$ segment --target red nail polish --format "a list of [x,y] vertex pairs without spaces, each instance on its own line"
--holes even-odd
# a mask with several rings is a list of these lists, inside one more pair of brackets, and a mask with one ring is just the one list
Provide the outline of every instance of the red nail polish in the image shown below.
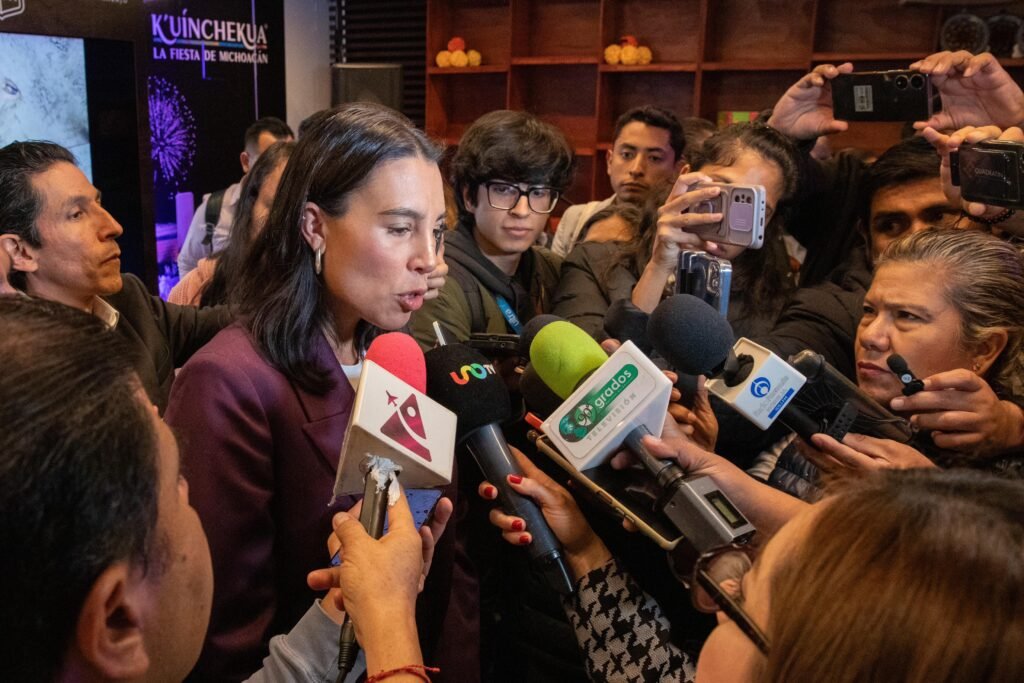
[[525,533],[519,536],[519,544],[521,545],[525,545],[530,543],[530,535]]
[[520,484],[524,478],[519,475],[508,475],[508,479],[511,483],[516,484]]
[[516,519],[512,523],[512,527],[513,531],[521,531],[525,528],[523,520]]
[[492,486],[486,486],[484,490],[484,494],[486,498],[491,499],[496,498],[496,489]]

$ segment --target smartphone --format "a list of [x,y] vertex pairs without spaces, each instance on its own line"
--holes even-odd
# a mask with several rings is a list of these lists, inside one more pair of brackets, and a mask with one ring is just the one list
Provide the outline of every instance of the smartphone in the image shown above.
[[841,74],[830,81],[834,119],[844,121],[924,121],[932,117],[935,97],[929,75],[909,70],[891,70]]
[[720,194],[691,208],[690,213],[720,213],[724,216],[718,224],[695,226],[690,232],[710,241],[756,249],[762,247],[764,239],[766,204],[766,192],[764,186],[721,183],[705,183],[698,185],[695,189],[714,187],[723,188]]
[[[438,489],[409,489],[404,492],[412,514],[414,525],[417,529],[423,526],[429,520],[434,508],[443,493]],[[341,562],[340,550],[331,557],[331,566],[339,566]],[[388,518],[386,515],[383,534],[386,534],[389,527]]]
[[950,154],[950,167],[952,184],[961,188],[961,197],[966,200],[1013,209],[1024,209],[1024,196],[1022,190],[1024,175],[1024,143],[1005,140],[989,140],[973,144],[966,144]]
[[472,333],[467,342],[468,346],[479,351],[489,358],[506,357],[518,357],[520,353],[520,336],[513,334]]
[[732,275],[732,267],[730,261],[716,257],[706,252],[693,250],[684,250],[680,253],[676,276],[675,294],[683,293],[692,295],[706,302],[718,311],[723,317],[727,318]]
[[550,442],[546,436],[531,432],[531,437],[538,449],[560,467],[577,483],[582,494],[602,505],[621,518],[628,519],[639,531],[664,549],[670,550],[678,546],[684,537],[670,520],[655,507],[660,490],[656,482],[646,470],[639,468],[616,470],[607,464],[581,471],[577,470]]

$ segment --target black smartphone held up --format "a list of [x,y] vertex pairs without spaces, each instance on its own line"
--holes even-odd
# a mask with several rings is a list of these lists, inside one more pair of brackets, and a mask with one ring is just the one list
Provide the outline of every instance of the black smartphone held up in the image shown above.
[[468,346],[479,351],[489,358],[519,356],[520,339],[518,335],[512,334],[473,333],[467,342]]
[[990,140],[972,144],[966,144],[950,154],[950,167],[952,184],[961,188],[961,196],[964,200],[1013,209],[1024,209],[1024,197],[1022,193],[1022,181],[1024,177],[1024,144],[1012,141]]
[[929,75],[909,70],[892,70],[888,71],[858,72],[839,75],[831,81],[834,118],[843,121],[923,121],[932,117],[934,94]]

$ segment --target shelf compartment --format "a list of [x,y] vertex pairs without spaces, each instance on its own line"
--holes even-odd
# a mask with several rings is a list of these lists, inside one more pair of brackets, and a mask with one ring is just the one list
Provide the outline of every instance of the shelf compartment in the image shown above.
[[599,24],[600,4],[597,0],[512,0],[512,59],[526,57],[541,57],[545,59],[568,56],[589,57],[595,61],[600,53],[598,43],[600,36]]
[[460,36],[464,38],[468,49],[475,49],[482,54],[482,64],[480,68],[508,64],[511,46],[510,25],[511,10],[508,0],[450,0],[446,2],[429,2],[427,45],[428,68],[435,67],[435,57],[438,52],[445,49],[451,37]]
[[849,61],[854,63],[855,68],[860,61],[900,61],[908,64],[927,56],[930,52],[862,52],[858,53],[846,52],[817,52],[812,55],[812,61],[819,62],[837,64]]
[[601,64],[599,70],[604,73],[645,73],[668,72],[694,72],[697,68],[696,62],[683,62],[659,63],[655,62],[647,65],[629,65],[631,66],[617,65]]
[[858,55],[864,53],[889,53],[897,45],[900,53],[910,53],[925,56],[936,51],[936,29],[938,18],[938,11],[936,7],[902,6],[891,0],[841,0],[819,3],[814,52]]
[[508,72],[508,67],[501,65],[483,65],[476,67],[443,67],[432,66],[427,68],[427,73],[433,76],[464,75],[481,74],[502,74]]
[[705,71],[723,72],[728,71],[740,72],[745,71],[808,71],[809,61],[799,60],[770,62],[746,60],[740,61],[736,60],[724,61],[704,62],[700,68]]
[[520,66],[550,66],[573,65],[595,65],[599,63],[599,59],[592,55],[546,55],[542,56],[531,56],[513,57],[511,61],[513,65]]
[[601,50],[609,44],[617,42],[622,35],[633,34],[641,44],[651,48],[654,59],[652,66],[662,63],[694,63],[700,58],[701,17],[699,0],[606,0],[604,7]]
[[717,121],[717,112],[722,111],[759,111],[772,107],[782,94],[805,73],[806,69],[796,69],[789,71],[748,72],[735,70],[712,72],[705,72],[702,77],[703,83],[700,102],[700,115],[712,121]]
[[452,73],[443,78],[428,77],[426,90],[427,126],[426,130],[430,135],[443,139],[448,145],[458,141],[467,127],[480,116],[494,110],[506,108],[507,86],[508,79],[505,72],[497,73]]
[[510,75],[509,104],[510,109],[527,111],[560,128],[566,135],[574,147],[592,149],[596,138],[596,96],[597,78],[596,67],[592,65],[564,65],[543,67],[525,66],[513,67]]
[[615,122],[620,115],[632,108],[645,105],[654,105],[670,110],[680,119],[692,115],[695,84],[695,75],[687,72],[662,72],[640,73],[602,72],[600,76],[601,102],[598,118],[598,140],[610,150]]
[[905,123],[899,122],[850,122],[848,131],[829,136],[829,143],[834,154],[851,147],[861,150],[865,150],[876,156],[900,141]]
[[808,61],[811,52],[810,44],[813,33],[812,19],[815,0],[790,0],[783,2],[776,0],[715,0],[708,3],[707,33],[704,58],[710,62],[785,62]]

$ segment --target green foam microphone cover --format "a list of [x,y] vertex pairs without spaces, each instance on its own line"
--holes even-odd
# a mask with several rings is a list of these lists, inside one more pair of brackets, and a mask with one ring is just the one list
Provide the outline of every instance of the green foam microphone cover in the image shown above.
[[598,343],[587,333],[577,326],[566,321],[556,321],[546,325],[537,333],[530,348],[530,361],[537,374],[552,391],[563,399],[571,395],[580,383],[607,360],[608,356]]

